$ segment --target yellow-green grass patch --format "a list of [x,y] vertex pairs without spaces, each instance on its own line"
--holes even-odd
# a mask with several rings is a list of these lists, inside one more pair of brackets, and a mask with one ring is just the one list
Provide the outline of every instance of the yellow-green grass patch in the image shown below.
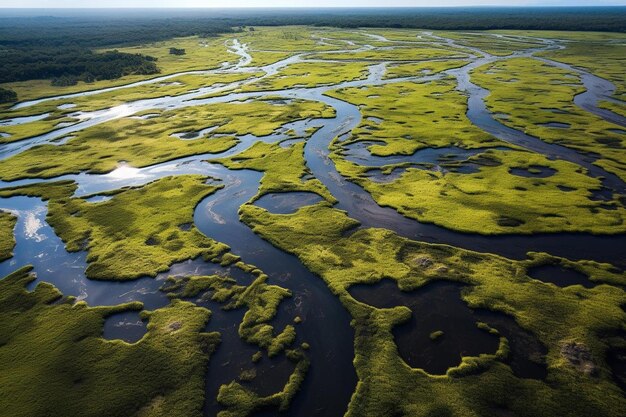
[[[490,162],[483,165],[478,172],[460,173],[413,168],[409,168],[395,180],[383,183],[372,181],[365,176],[365,168],[339,158],[334,158],[338,169],[350,175],[350,179],[364,187],[379,204],[394,208],[407,217],[459,231],[484,234],[567,232],[584,232],[600,234],[616,234],[626,232],[626,209],[617,201],[607,202],[590,200],[593,191],[601,189],[600,179],[590,177],[578,165],[560,160],[550,160],[544,156],[530,152],[491,150],[471,159],[479,163],[487,157]],[[553,170],[554,174],[545,178],[515,175],[510,169],[520,169],[532,172],[537,167],[547,170]]]
[[13,214],[0,210],[0,261],[6,260],[12,256],[12,252],[14,247],[16,243],[14,235],[14,230],[17,219]]
[[177,299],[168,306],[150,312],[141,312],[143,319],[148,321],[147,332],[138,342],[131,344],[118,340],[106,340],[102,338],[104,319],[116,313],[142,309],[141,303],[132,303],[109,307],[90,307],[71,298],[61,298],[61,293],[50,284],[41,281],[32,292],[24,289],[34,278],[27,267],[0,280],[0,326],[3,330],[0,336],[0,382],[3,386],[0,405],[7,415],[22,417],[50,415],[71,417],[122,416],[137,415],[142,416],[201,417],[205,393],[204,377],[210,355],[219,342],[219,334],[203,332],[211,313],[206,309]]
[[[486,99],[486,104],[492,112],[507,115],[500,120],[504,124],[551,143],[555,143],[576,149],[583,152],[599,154],[600,158],[596,164],[626,180],[626,164],[624,160],[624,150],[626,146],[626,137],[614,131],[616,126],[595,115],[578,108],[573,102],[574,96],[584,91],[577,75],[569,71],[554,67],[534,59],[524,58],[516,58],[495,63],[475,69],[472,73],[472,80],[481,86],[490,90],[490,94]],[[565,128],[553,127],[549,123],[566,123]]]
[[217,260],[228,251],[228,247],[204,235],[194,226],[186,230],[179,226],[193,222],[194,209],[203,198],[217,191],[219,187],[206,184],[206,177],[195,175],[183,175],[157,180],[142,187],[123,190],[114,194],[110,200],[93,204],[81,198],[50,199],[49,204],[48,222],[63,241],[70,252],[88,250],[86,275],[90,278],[97,279],[126,280],[148,275],[153,276],[160,272],[168,270],[171,264],[200,256],[208,260]]
[[[493,255],[475,253],[447,246],[410,241],[383,229],[364,229],[348,235],[344,233],[355,225],[355,221],[325,202],[315,206],[302,208],[292,215],[272,215],[258,206],[246,205],[241,208],[242,220],[263,237],[282,249],[295,254],[308,268],[321,277],[352,314],[356,333],[354,362],[360,382],[348,410],[347,416],[378,415],[448,415],[485,416],[503,408],[521,416],[546,415],[584,416],[590,414],[618,417],[626,404],[620,389],[612,382],[610,369],[604,360],[608,345],[602,335],[617,331],[623,327],[626,314],[620,307],[626,300],[624,290],[611,285],[601,285],[588,289],[578,286],[563,288],[531,279],[526,274],[527,268],[538,261],[513,261]],[[350,286],[359,283],[375,283],[384,278],[396,280],[402,290],[412,290],[432,281],[444,279],[468,284],[461,297],[472,307],[486,308],[513,316],[520,326],[533,334],[548,350],[546,358],[548,374],[546,381],[515,377],[508,366],[500,361],[500,355],[507,355],[507,349],[474,357],[465,357],[458,367],[449,369],[446,375],[432,376],[419,369],[410,368],[399,355],[392,333],[393,326],[408,319],[407,310],[402,307],[380,310],[354,300],[347,291]],[[593,371],[586,375],[561,353],[563,346],[576,344],[591,353]],[[625,283],[625,276],[611,271],[610,265],[585,262],[579,264],[592,277]]]
[[368,74],[367,64],[363,63],[354,63],[350,62],[341,64],[321,62],[303,62],[290,65],[284,68],[277,74],[272,76],[247,85],[241,89],[245,91],[272,90],[285,89],[295,87],[312,87],[320,85],[329,85],[366,78]]
[[[270,101],[256,100],[257,101],[225,103],[197,106],[162,112],[148,111],[143,113],[157,113],[157,117],[146,119],[131,117],[117,119],[76,132],[75,137],[62,145],[44,145],[32,148],[0,162],[0,177],[6,180],[31,177],[46,178],[84,171],[95,173],[104,173],[114,170],[122,160],[135,167],[141,167],[196,154],[223,152],[237,144],[236,135],[253,134],[259,136],[269,135],[285,123],[303,119],[332,116],[332,111],[322,103],[296,100],[287,105],[274,104]],[[172,136],[177,133],[196,132],[209,127],[216,127],[209,136],[190,140],[185,140]],[[214,137],[215,133],[226,135]]]
[[[332,91],[326,94],[359,106],[363,117],[361,124],[352,131],[353,140],[373,140],[385,143],[370,146],[372,154],[382,156],[397,154],[409,155],[420,149],[431,147],[458,146],[468,148],[499,146],[503,143],[473,125],[466,116],[467,100],[463,94],[455,90],[455,85],[450,78],[427,83],[400,82],[379,86],[360,88],[347,88]],[[379,123],[368,118],[382,119]]]

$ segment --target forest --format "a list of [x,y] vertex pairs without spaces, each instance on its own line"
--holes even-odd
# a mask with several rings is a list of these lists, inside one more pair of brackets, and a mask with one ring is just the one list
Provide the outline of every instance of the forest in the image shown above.
[[[115,79],[125,75],[134,74],[145,75],[159,73],[155,58],[136,54],[131,54],[114,51],[102,53],[94,53],[89,49],[77,47],[69,48],[50,47],[52,48],[18,48],[5,51],[6,61],[0,68],[0,82],[24,81],[34,79],[52,79],[54,85],[67,85],[75,84],[79,79],[88,82]],[[69,82],[59,84],[59,80],[68,80]]]
[[[126,10],[122,12],[116,9],[101,11],[96,15],[85,10],[54,11],[54,18],[50,11],[17,9],[0,12],[0,50],[3,62],[0,72],[0,83],[38,79],[52,79],[53,85],[72,85],[79,80],[90,81],[105,79],[115,79],[128,74],[153,74],[159,72],[158,64],[152,57],[114,52],[102,54],[94,53],[93,49],[158,41],[175,37],[196,35],[210,37],[239,30],[246,26],[310,25],[350,28],[359,27],[414,28],[448,30],[486,30],[493,29],[574,30],[626,32],[626,7],[572,7],[568,8],[414,8],[382,9],[373,8],[351,9],[260,9],[246,10],[224,9]],[[13,95],[4,93],[2,101],[12,101]]]

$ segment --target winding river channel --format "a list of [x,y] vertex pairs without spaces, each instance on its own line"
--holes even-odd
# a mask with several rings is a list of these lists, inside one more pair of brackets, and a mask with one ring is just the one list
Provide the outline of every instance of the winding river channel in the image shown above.
[[[484,99],[490,92],[470,82],[470,71],[485,64],[561,47],[557,40],[541,40],[544,45],[504,57],[494,56],[475,48],[468,48],[426,32],[419,36],[438,44],[457,47],[468,52],[471,61],[468,65],[433,75],[383,79],[388,62],[372,63],[367,78],[326,86],[243,93],[228,92],[279,72],[285,66],[307,60],[307,53],[302,53],[263,67],[249,67],[251,59],[246,47],[235,40],[229,48],[240,57],[238,63],[212,70],[183,73],[261,73],[265,75],[216,87],[205,87],[182,95],[139,100],[102,110],[76,114],[81,121],[40,136],[0,146],[0,158],[4,159],[35,146],[52,142],[89,127],[149,110],[165,110],[240,100],[275,97],[320,101],[336,111],[335,118],[304,120],[283,126],[298,131],[314,126],[319,128],[305,144],[305,158],[312,175],[323,183],[337,200],[336,207],[345,211],[365,228],[374,227],[386,228],[408,238],[431,243],[443,243],[480,252],[494,253],[514,259],[524,259],[528,251],[539,251],[574,259],[592,259],[625,267],[626,236],[604,236],[579,233],[491,236],[460,233],[404,217],[394,209],[378,205],[364,189],[342,177],[329,157],[329,144],[336,137],[348,134],[361,123],[362,116],[357,106],[324,94],[340,88],[379,85],[404,81],[427,82],[449,76],[456,78],[458,89],[468,95],[468,117],[472,123],[501,140],[548,156],[573,162],[587,169],[590,176],[601,177],[605,187],[616,192],[626,192],[626,186],[618,177],[593,164],[593,158],[562,146],[547,143],[501,124],[487,108]],[[98,175],[83,173],[46,180],[34,179],[0,183],[0,189],[44,181],[73,180],[79,185],[75,196],[88,196],[127,186],[138,186],[169,175],[192,174],[209,175],[222,183],[224,188],[205,198],[195,209],[194,224],[207,236],[225,243],[247,263],[256,265],[269,275],[271,282],[292,290],[293,296],[284,302],[272,324],[281,329],[297,314],[304,320],[298,327],[298,340],[309,342],[311,365],[301,395],[297,395],[289,414],[334,417],[344,415],[357,381],[353,365],[353,331],[350,325],[351,317],[321,279],[310,272],[295,257],[276,248],[253,233],[238,217],[238,208],[256,195],[262,174],[251,170],[231,170],[209,160],[238,154],[257,141],[276,143],[288,140],[288,135],[279,132],[268,136],[243,135],[236,146],[220,154],[197,155],[142,168],[123,166],[108,174]],[[0,277],[24,265],[32,264],[39,280],[51,282],[66,294],[76,296],[92,305],[110,305],[128,301],[142,301],[148,310],[168,304],[168,298],[159,289],[167,275],[226,273],[243,275],[239,272],[197,260],[174,264],[169,272],[128,282],[93,281],[85,278],[86,252],[69,253],[46,221],[47,205],[38,198],[15,197],[0,200],[0,209],[11,211],[18,216],[14,257],[0,264]],[[255,348],[242,342],[236,333],[243,311],[224,312],[217,303],[198,301],[215,312],[207,329],[222,332],[222,343],[212,358],[207,373],[206,416],[215,415],[220,408],[215,399],[220,385],[233,381],[248,365]],[[625,118],[598,107],[597,103],[611,95],[615,88],[611,83],[579,69],[542,58],[544,62],[578,73],[587,91],[575,98],[575,105],[621,127],[626,126]],[[287,360],[279,359],[260,363],[257,378],[248,385],[264,395],[281,390],[293,368]],[[22,109],[44,102],[92,95],[175,78],[180,73],[122,86],[20,103],[14,107]],[[143,331],[141,326],[110,327],[105,328],[105,336],[133,339]],[[343,53],[374,49],[367,44],[355,49],[334,51]],[[378,42],[392,42],[377,34]],[[325,37],[319,42],[333,42]]]

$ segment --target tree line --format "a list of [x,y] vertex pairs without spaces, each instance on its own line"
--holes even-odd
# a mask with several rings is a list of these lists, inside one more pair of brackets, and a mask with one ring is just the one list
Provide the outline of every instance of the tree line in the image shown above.
[[26,48],[6,49],[3,54],[3,64],[0,68],[0,83],[38,79],[52,79],[55,85],[65,85],[58,80],[73,80],[69,84],[74,84],[79,80],[89,82],[114,79],[131,74],[154,74],[159,72],[155,58],[143,55],[123,53],[116,51],[101,53],[96,53],[84,48],[75,47],[71,48]]
[[[118,78],[128,74],[153,74],[158,72],[157,61],[152,57],[115,51],[101,54],[92,52],[97,48],[137,44],[165,40],[173,37],[197,35],[207,37],[231,32],[238,27],[297,25],[327,26],[347,28],[368,27],[411,28],[451,30],[478,30],[501,29],[601,31],[626,32],[626,7],[570,7],[566,8],[434,8],[298,9],[214,10],[210,9],[176,10],[117,10],[93,12],[74,10],[56,12],[58,16],[39,16],[40,11],[0,10],[0,83],[38,79],[51,79],[55,85],[68,85],[80,80],[89,81]],[[10,100],[12,95],[2,94],[0,99]],[[177,55],[183,51],[171,51]]]

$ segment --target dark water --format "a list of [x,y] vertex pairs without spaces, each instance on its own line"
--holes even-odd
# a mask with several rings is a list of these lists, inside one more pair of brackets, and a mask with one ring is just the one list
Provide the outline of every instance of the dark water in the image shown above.
[[[310,344],[309,356],[312,364],[304,384],[301,395],[296,396],[291,412],[295,415],[308,415],[313,409],[315,416],[342,415],[356,384],[356,374],[351,364],[354,353],[352,343],[354,333],[349,324],[351,317],[336,297],[332,295],[322,280],[306,269],[297,258],[278,249],[256,235],[238,219],[237,212],[240,206],[253,197],[256,193],[262,173],[243,170],[230,172],[237,175],[237,181],[229,182],[226,188],[202,201],[197,207],[194,218],[195,223],[203,233],[231,246],[233,253],[241,256],[245,261],[258,267],[270,276],[270,281],[292,291],[293,295],[281,308],[279,317],[271,323],[280,328],[289,323],[297,316],[303,318],[297,329],[299,339]],[[229,355],[228,349],[218,349],[209,366],[208,393],[216,393],[221,384],[229,381],[223,378],[223,369],[213,369],[226,361],[222,356]],[[219,408],[218,404],[209,400],[214,396],[209,395],[206,407],[207,415],[213,415]],[[266,383],[260,378],[259,384]],[[286,377],[281,384],[286,383]],[[240,356],[235,350],[235,355]]]
[[514,175],[525,177],[544,178],[552,176],[558,171],[554,169],[549,167],[536,165],[532,165],[527,168],[512,168],[508,171]]
[[586,275],[578,271],[558,265],[543,265],[530,268],[527,272],[527,275],[535,279],[546,282],[549,282],[561,287],[565,287],[575,285],[581,285],[586,288],[593,288],[596,284],[588,279]]
[[411,367],[420,368],[431,374],[445,374],[448,369],[459,365],[463,356],[475,356],[495,353],[499,345],[499,337],[477,326],[478,322],[486,323],[508,339],[511,347],[511,358],[507,361],[516,375],[526,378],[543,379],[547,373],[543,361],[546,351],[532,335],[519,327],[512,318],[501,313],[472,309],[461,299],[461,292],[464,286],[458,283],[439,281],[428,284],[412,292],[402,292],[393,280],[383,280],[376,285],[355,285],[348,290],[355,299],[378,308],[390,308],[398,306],[407,306],[411,311],[411,319],[393,329],[394,336],[400,355]]
[[[367,166],[379,167],[387,165],[407,163],[416,164],[436,164],[448,162],[463,161],[470,157],[495,148],[485,148],[465,149],[457,147],[429,148],[420,149],[410,155],[396,155],[382,156],[372,155],[368,148],[373,145],[384,145],[384,142],[368,141],[359,141],[347,144],[343,146],[344,151],[343,155],[346,160]],[[509,148],[499,147],[494,149],[504,150]]]
[[[389,308],[402,305],[411,309],[411,316],[410,320],[394,328],[393,333],[400,355],[412,368],[420,368],[431,374],[445,374],[448,368],[459,365],[463,356],[477,356],[483,353],[495,353],[499,344],[499,338],[477,327],[470,308],[460,299],[461,286],[446,282],[436,282],[412,293],[405,293],[399,290],[395,282],[389,280],[385,280],[375,286],[365,285],[353,286],[349,291],[354,298],[378,308]],[[430,335],[436,332],[444,332],[441,336],[433,340]]]
[[[406,218],[389,208],[379,206],[363,189],[341,177],[328,157],[328,144],[337,136],[346,137],[362,121],[358,107],[324,95],[328,90],[409,80],[432,81],[446,74],[382,81],[386,64],[371,65],[368,79],[329,87],[235,94],[209,98],[202,97],[245,82],[223,87],[211,87],[177,97],[162,97],[139,101],[95,112],[80,114],[81,122],[35,138],[0,146],[0,157],[5,158],[39,144],[50,143],[73,132],[111,120],[153,109],[166,109],[250,99],[266,96],[317,100],[333,107],[337,113],[335,119],[297,122],[283,126],[282,131],[268,137],[243,136],[236,147],[221,154],[189,157],[137,170],[125,166],[107,175],[70,175],[59,178],[76,180],[80,186],[76,196],[86,196],[126,186],[143,184],[168,175],[198,173],[218,178],[226,187],[206,198],[195,208],[194,223],[205,234],[228,245],[248,263],[256,265],[270,276],[270,282],[292,290],[292,297],[284,301],[272,323],[279,332],[298,315],[304,320],[297,326],[298,341],[310,343],[311,369],[288,414],[303,416],[342,416],[358,380],[352,365],[354,335],[347,312],[321,279],[310,272],[294,257],[265,242],[238,220],[238,208],[256,194],[262,173],[245,170],[229,170],[220,165],[202,162],[207,159],[235,155],[259,140],[289,146],[295,141],[285,133],[289,128],[298,132],[315,123],[323,126],[306,142],[305,156],[309,169],[330,191],[339,202],[336,207],[345,210],[365,227],[383,227],[409,238],[432,243],[444,243],[481,252],[493,253],[522,260],[528,251],[541,251],[574,259],[591,259],[626,267],[626,241],[624,235],[608,236],[568,233],[492,237],[459,233]],[[450,283],[434,283],[412,293],[402,293],[394,285],[384,282],[376,286],[366,286],[350,289],[356,297],[376,306],[406,305],[413,311],[412,319],[394,331],[400,353],[408,363],[434,373],[444,373],[446,369],[459,363],[460,356],[496,352],[499,338],[477,327],[476,320],[485,322],[509,339],[512,354],[508,362],[517,376],[542,379],[546,372],[541,360],[546,351],[531,335],[519,328],[512,318],[496,313],[469,309],[460,297],[461,286]],[[15,257],[0,264],[0,277],[26,264],[33,264],[39,280],[51,282],[67,295],[75,295],[93,305],[110,305],[139,300],[150,310],[166,305],[168,300],[159,289],[168,275],[226,273],[245,284],[252,278],[234,270],[196,260],[179,263],[156,278],[142,278],[127,282],[92,281],[85,278],[85,252],[67,254],[62,243],[45,221],[46,204],[37,198],[16,197],[0,200],[0,206],[18,213]],[[245,311],[224,311],[218,303],[199,299],[194,301],[211,309],[214,315],[207,326],[207,331],[221,331],[222,342],[212,358],[207,371],[206,415],[213,416],[220,409],[215,400],[219,385],[240,379],[242,371],[256,369],[256,377],[241,382],[264,395],[281,390],[294,366],[282,356],[270,359],[264,356],[257,366],[252,364],[252,356],[258,349],[241,341],[236,331]],[[580,154],[563,146],[549,144],[503,125],[487,111],[483,100],[489,92],[470,83],[469,70],[500,58],[469,48],[483,57],[464,67],[445,72],[457,78],[460,90],[469,94],[467,116],[477,126],[503,140],[545,155],[574,162],[588,169],[593,176],[604,176],[606,190],[624,191],[624,185],[618,178],[593,165],[594,156]],[[421,150],[410,156],[374,157],[360,145],[347,145],[347,157],[369,166],[380,166],[392,163],[431,163],[464,159],[475,152],[457,148]],[[576,97],[575,104],[623,127],[623,118],[598,108],[596,103],[612,91],[609,82],[580,73],[587,91]],[[128,318],[112,316],[105,322],[105,337],[130,341],[138,340],[143,331],[130,312]],[[279,197],[266,196],[255,203],[278,213],[316,202],[313,197],[288,193]],[[263,68],[269,75],[302,58],[295,56]],[[30,184],[42,180],[24,180],[11,183],[0,183],[0,187]],[[430,333],[443,330],[443,335],[432,341]]]
[[[611,370],[613,379],[617,385],[621,388],[624,393],[626,393],[626,344],[623,343],[626,339],[626,331],[621,330],[611,335],[612,342],[618,342],[616,343],[610,343],[606,359]],[[625,305],[622,309],[626,309]]]
[[146,332],[146,322],[141,319],[138,312],[125,312],[109,316],[105,321],[103,333],[103,337],[110,340],[119,339],[131,344],[141,339]]
[[549,122],[540,124],[538,125],[542,126],[555,128],[564,129],[570,128],[570,124],[566,123],[556,122]]
[[312,205],[317,203],[323,200],[323,198],[317,194],[310,192],[288,192],[284,193],[270,193],[263,196],[254,202],[254,204],[265,209],[274,214],[288,214],[293,213],[303,206]]
[[340,120],[345,120],[350,123],[339,124],[327,123],[308,140],[304,150],[307,165],[315,177],[321,181],[339,202],[336,207],[346,211],[350,217],[358,220],[363,227],[377,227],[386,228],[408,238],[433,243],[442,243],[480,252],[493,253],[514,259],[524,259],[529,251],[544,252],[573,259],[589,259],[616,264],[621,267],[626,267],[626,235],[603,236],[580,233],[563,233],[524,235],[510,235],[488,236],[460,233],[431,224],[422,223],[405,217],[392,208],[379,206],[368,193],[359,186],[342,178],[329,156],[328,145],[333,138],[359,124],[361,117],[358,108],[340,100],[319,95],[319,99],[334,107]]

